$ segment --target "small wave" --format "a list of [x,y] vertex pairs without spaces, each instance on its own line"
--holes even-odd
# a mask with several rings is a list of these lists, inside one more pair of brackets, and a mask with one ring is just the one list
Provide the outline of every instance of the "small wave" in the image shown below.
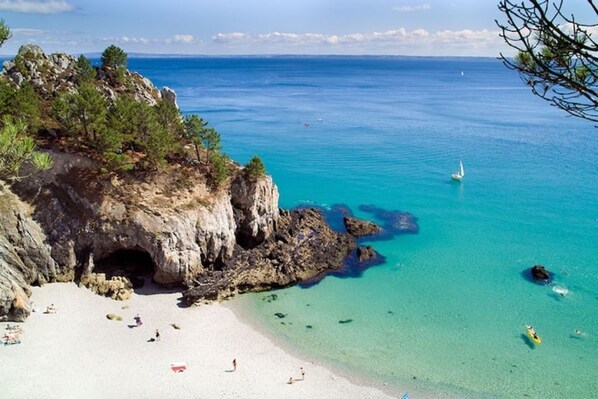
[[565,295],[566,297],[569,293],[569,291],[567,288],[559,286],[554,285],[552,288],[552,291],[564,297]]

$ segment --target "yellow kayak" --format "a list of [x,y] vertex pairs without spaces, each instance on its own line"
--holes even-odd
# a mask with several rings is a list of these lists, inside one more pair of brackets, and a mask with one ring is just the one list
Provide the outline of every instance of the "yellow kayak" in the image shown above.
[[540,337],[531,326],[526,326],[527,334],[530,339],[534,342],[538,344],[540,344],[542,341]]

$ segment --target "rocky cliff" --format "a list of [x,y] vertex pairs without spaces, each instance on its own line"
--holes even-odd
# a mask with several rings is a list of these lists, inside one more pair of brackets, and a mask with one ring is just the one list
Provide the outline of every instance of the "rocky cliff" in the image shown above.
[[[317,210],[280,211],[278,207],[278,190],[270,177],[249,178],[240,166],[230,163],[232,175],[220,188],[214,189],[201,165],[183,161],[170,162],[161,173],[139,170],[132,172],[107,172],[93,151],[75,150],[54,137],[46,141],[45,149],[55,161],[52,169],[8,185],[0,183],[0,317],[22,321],[29,313],[28,294],[30,285],[58,281],[77,281],[101,293],[124,300],[130,293],[126,291],[144,281],[141,275],[149,274],[155,282],[167,286],[179,285],[185,288],[184,301],[188,304],[224,298],[236,293],[284,286],[312,278],[328,270],[340,267],[345,257],[356,245],[353,236],[332,231]],[[4,62],[4,77],[17,86],[28,80],[39,94],[50,99],[60,92],[75,90],[77,75],[75,58],[64,54],[45,55],[38,46],[28,45],[21,48],[15,60]],[[149,80],[129,71],[125,71],[128,84],[120,88],[98,70],[96,88],[112,101],[124,91],[149,104],[154,104],[162,98],[176,104],[176,94],[168,88],[158,91]],[[131,270],[128,265],[131,261],[138,264]]]
[[[147,255],[153,280],[164,285],[181,285],[188,288],[183,297],[187,304],[225,298],[237,292],[252,291],[284,286],[313,277],[328,270],[340,267],[344,257],[355,247],[355,240],[349,235],[331,231],[320,213],[314,210],[278,211],[278,190],[268,175],[252,182],[239,170],[226,188],[215,192],[209,190],[200,171],[179,166],[168,172],[140,178],[130,175],[100,174],[93,161],[83,155],[53,151],[54,169],[14,184],[12,188],[23,201],[4,186],[2,197],[2,226],[0,241],[0,312],[15,321],[25,318],[29,310],[18,310],[18,303],[26,303],[27,286],[51,281],[78,281],[113,254],[124,251]],[[110,266],[117,275],[120,265]]]
[[[19,87],[25,82],[30,82],[33,87],[42,97],[51,98],[62,92],[76,92],[77,76],[77,58],[63,53],[45,54],[41,47],[31,44],[22,46],[13,60],[4,61],[2,74]],[[130,94],[136,99],[154,106],[161,99],[163,94],[166,100],[176,105],[176,95],[172,90],[166,87],[159,91],[150,80],[135,72],[125,71],[123,81],[128,84],[115,84],[102,70],[97,69],[98,78],[95,82],[100,92],[108,99],[113,101],[120,95],[124,93]]]
[[29,314],[30,310],[28,298],[30,283],[40,284],[47,281],[57,281],[57,266],[50,254],[51,250],[46,241],[46,237],[39,225],[31,219],[32,208],[24,203],[7,188],[4,184],[0,181],[0,317],[5,316],[10,320],[23,321]]

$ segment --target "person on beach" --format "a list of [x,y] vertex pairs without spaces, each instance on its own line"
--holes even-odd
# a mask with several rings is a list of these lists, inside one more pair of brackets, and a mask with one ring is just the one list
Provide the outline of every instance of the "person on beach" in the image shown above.
[[300,367],[301,377],[302,381],[304,381],[305,377],[305,371],[303,367]]
[[158,329],[156,329],[155,335],[155,339],[156,341],[160,341],[160,334]]
[[137,327],[141,326],[143,324],[139,315],[138,313],[134,318]]
[[49,305],[51,306],[46,307],[45,313],[49,314],[52,313],[56,313],[56,309],[54,305],[54,304]]
[[288,384],[293,384],[294,382],[293,378],[291,376],[289,380],[287,383]]
[[237,358],[233,359],[232,363],[233,367],[233,371],[236,371],[237,365],[236,359]]

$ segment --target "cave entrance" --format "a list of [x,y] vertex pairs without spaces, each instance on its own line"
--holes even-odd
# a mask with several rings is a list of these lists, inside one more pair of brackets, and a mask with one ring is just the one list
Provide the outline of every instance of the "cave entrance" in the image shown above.
[[105,273],[108,279],[114,276],[123,276],[128,278],[132,283],[134,288],[142,288],[147,278],[151,278],[155,268],[154,262],[148,252],[140,248],[134,249],[120,249],[97,261],[96,260],[93,272],[98,273]]

